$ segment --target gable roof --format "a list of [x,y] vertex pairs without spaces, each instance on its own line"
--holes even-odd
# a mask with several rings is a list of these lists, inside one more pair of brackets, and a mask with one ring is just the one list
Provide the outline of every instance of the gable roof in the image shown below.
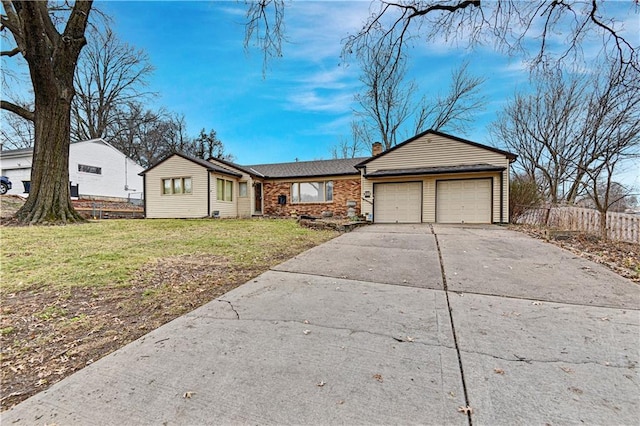
[[337,176],[360,175],[355,166],[367,158],[365,157],[359,157],[355,158],[326,160],[290,162],[288,163],[265,164],[242,166],[248,172],[261,177],[268,178],[301,178],[312,177]]
[[355,166],[358,169],[363,167],[372,160],[377,159],[409,143],[426,135],[430,134],[447,138],[476,147],[504,155],[506,157],[512,162],[516,160],[517,155],[500,149],[474,142],[454,136],[430,129],[420,133],[376,156],[369,157]]
[[168,155],[164,158],[155,164],[138,174],[143,175],[147,173],[151,170],[163,163],[173,156],[178,156],[182,158],[192,162],[210,171],[216,172],[218,173],[241,178],[242,174],[233,171],[222,167],[205,160],[198,158],[179,152],[175,152]]

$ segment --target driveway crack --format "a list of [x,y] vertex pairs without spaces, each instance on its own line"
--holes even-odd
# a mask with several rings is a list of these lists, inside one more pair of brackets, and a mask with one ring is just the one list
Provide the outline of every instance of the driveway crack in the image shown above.
[[235,314],[236,314],[237,319],[240,320],[240,317],[239,312],[238,312],[230,301],[222,299],[217,299],[218,301],[227,303]]
[[626,365],[622,365],[609,363],[594,361],[576,361],[561,359],[536,359],[523,357],[516,354],[512,354],[512,357],[500,356],[494,354],[478,351],[463,350],[462,348],[461,352],[467,354],[473,354],[485,356],[509,362],[523,362],[529,364],[537,363],[546,364],[556,364],[558,363],[576,365],[595,365],[620,369],[636,368],[634,364],[630,363]]
[[[466,383],[462,361],[460,348],[458,340],[449,297],[449,293],[442,254],[439,242],[438,237],[431,223],[429,226],[432,234],[434,237],[440,265],[442,281],[448,309],[453,338],[457,355],[463,390],[466,407],[470,407],[470,403]],[[472,410],[464,410],[466,413],[469,426],[473,426],[472,415]]]

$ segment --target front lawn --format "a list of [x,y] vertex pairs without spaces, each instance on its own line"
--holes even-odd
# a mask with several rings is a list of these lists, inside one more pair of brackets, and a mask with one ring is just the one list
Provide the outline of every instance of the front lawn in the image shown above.
[[6,409],[153,329],[221,295],[294,255],[336,236],[334,232],[301,228],[294,220],[110,220],[65,227],[2,227],[1,272],[1,340],[2,410]]

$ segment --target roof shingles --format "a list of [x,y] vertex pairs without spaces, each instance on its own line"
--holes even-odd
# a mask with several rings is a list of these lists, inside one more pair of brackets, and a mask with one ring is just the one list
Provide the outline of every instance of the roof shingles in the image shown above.
[[354,166],[368,157],[360,157],[358,158],[340,159],[313,161],[304,161],[273,164],[263,164],[246,166],[242,166],[244,169],[267,178],[298,178],[311,177],[332,176],[359,175],[359,171]]

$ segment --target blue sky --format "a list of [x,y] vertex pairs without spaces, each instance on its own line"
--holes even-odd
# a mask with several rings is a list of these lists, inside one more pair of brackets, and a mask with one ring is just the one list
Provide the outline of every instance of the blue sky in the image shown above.
[[[216,130],[226,149],[240,164],[250,164],[331,158],[331,147],[350,135],[354,94],[360,90],[357,63],[341,64],[342,39],[358,30],[370,12],[370,1],[295,1],[286,3],[286,35],[289,41],[283,45],[283,58],[272,60],[263,76],[261,52],[256,49],[247,50],[243,47],[246,6],[242,1],[96,1],[95,7],[111,16],[113,28],[120,39],[147,52],[155,69],[148,88],[159,95],[148,104],[150,108],[162,107],[185,116],[189,134],[195,135],[203,128]],[[509,57],[485,45],[470,51],[443,43],[434,44],[418,41],[411,51],[410,77],[416,80],[423,94],[446,93],[452,70],[467,60],[472,74],[486,78],[482,92],[488,99],[487,108],[477,114],[468,134],[456,134],[480,143],[492,144],[487,128],[516,89],[527,89],[530,76],[520,57]],[[628,30],[638,32],[638,14],[628,15],[630,0],[625,0],[623,16]],[[640,186],[639,167],[635,164],[625,172],[624,182]],[[621,5],[610,0],[607,8]]]
[[[289,41],[283,45],[283,58],[272,60],[263,76],[262,55],[258,49],[243,49],[246,5],[234,2],[191,2],[163,1],[115,2],[97,2],[96,6],[112,17],[115,30],[121,39],[147,52],[156,69],[150,81],[150,89],[160,94],[152,103],[185,115],[189,132],[195,134],[202,128],[215,129],[226,148],[242,164],[330,158],[331,147],[350,135],[354,94],[361,88],[356,62],[344,64],[340,56],[343,37],[357,31],[369,13],[369,1],[348,1],[290,2],[286,11],[286,34]],[[446,93],[451,72],[465,60],[469,60],[472,74],[487,77],[483,92],[489,99],[488,108],[477,115],[476,122],[465,137],[481,143],[490,143],[485,126],[492,121],[506,98],[517,87],[528,83],[528,72],[522,69],[519,58],[508,58],[489,49],[473,53],[443,45],[431,46],[419,42],[419,48],[412,49],[410,76],[416,80],[422,92],[429,94]]]

